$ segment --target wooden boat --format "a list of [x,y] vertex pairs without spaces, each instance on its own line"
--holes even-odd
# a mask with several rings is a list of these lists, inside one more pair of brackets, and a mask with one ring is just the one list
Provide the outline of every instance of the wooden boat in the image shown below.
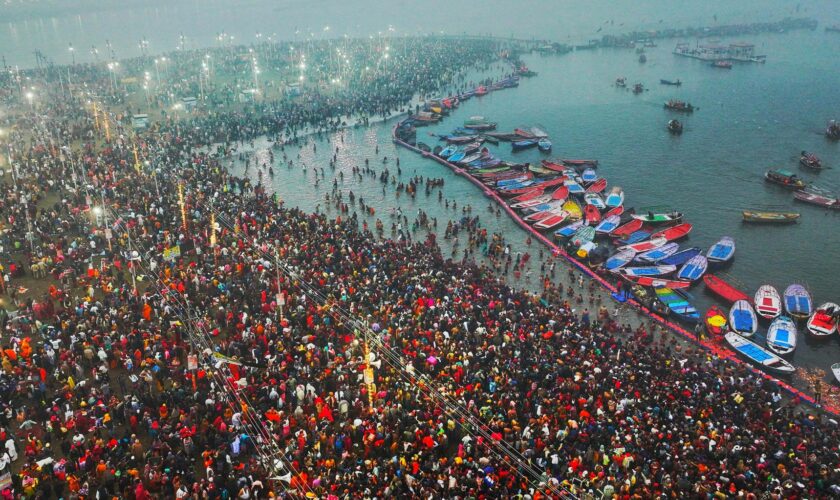
[[585,242],[593,241],[595,236],[594,229],[592,226],[583,225],[574,233],[570,239],[570,243],[573,247],[578,248]]
[[660,263],[681,266],[695,256],[702,253],[702,249],[698,247],[690,247],[674,254],[661,260]]
[[621,187],[613,186],[608,194],[606,198],[605,203],[607,207],[618,207],[623,205],[624,199],[624,193]]
[[519,173],[514,177],[509,177],[498,179],[493,179],[493,184],[498,187],[503,189],[509,187],[518,187],[523,183],[529,181],[533,179],[533,175],[529,173]]
[[733,258],[735,251],[735,242],[733,238],[726,236],[724,236],[717,242],[711,246],[706,255],[710,263],[724,263],[729,261]]
[[545,194],[543,186],[537,186],[533,189],[528,191],[510,200],[510,203],[517,203],[532,200]]
[[569,218],[572,220],[578,220],[583,217],[583,213],[581,208],[579,204],[572,200],[567,200],[563,203],[562,208],[563,210],[569,213]]
[[536,222],[541,221],[547,218],[562,212],[562,208],[558,207],[553,207],[549,209],[537,211],[524,217],[523,220],[533,223]]
[[682,134],[684,128],[682,123],[679,120],[673,119],[668,122],[666,127],[669,132],[675,135],[679,135]]
[[453,145],[449,146],[448,146],[442,150],[441,151],[438,156],[442,157],[443,158],[448,158],[453,155],[458,151],[457,147]]
[[562,185],[552,192],[551,197],[556,200],[566,200],[569,195],[569,191],[568,186]]
[[745,300],[738,300],[731,306],[729,314],[729,325],[732,330],[745,337],[751,337],[756,333],[758,326],[758,319],[749,301]]
[[632,244],[625,245],[619,248],[628,248],[638,253],[647,251],[664,246],[668,241],[661,237],[659,238],[653,239]]
[[[840,363],[835,363],[831,365],[831,369],[834,375],[836,380],[840,383]],[[840,29],[837,30],[840,31]]]
[[667,306],[661,301],[659,299],[654,290],[648,287],[637,284],[631,280],[626,280],[631,283],[630,292],[637,301],[652,311],[662,316],[668,316],[670,312]]
[[[551,195],[543,194],[539,194],[539,195],[531,199],[511,204],[511,208],[518,209],[527,209],[535,207],[552,201]],[[533,193],[537,194],[542,192],[538,190]],[[530,195],[528,193],[522,196]]]
[[422,142],[418,142],[417,144],[417,148],[421,150],[422,152],[427,153],[431,153],[432,149],[430,146]]
[[627,245],[639,243],[650,239],[651,232],[646,229],[641,229],[632,233],[627,237],[618,241],[619,244],[623,245]]
[[700,254],[693,257],[684,264],[680,269],[677,275],[678,279],[690,281],[695,281],[701,278],[706,271],[708,266],[707,258],[701,254]]
[[806,319],[813,313],[813,304],[811,296],[805,287],[800,284],[792,284],[785,289],[783,296],[783,302],[784,308],[788,315],[796,319]]
[[462,160],[466,156],[466,152],[464,151],[459,151],[447,158],[447,161],[451,163],[456,163]]
[[480,137],[487,143],[493,144],[494,145],[498,145],[500,141],[496,137],[488,136],[484,134]]
[[825,208],[836,209],[840,209],[840,198],[827,194],[828,193],[817,192],[813,190],[799,190],[794,193],[794,198],[799,201],[820,206]]
[[793,212],[780,212],[758,211],[743,211],[742,213],[744,222],[781,224],[794,223],[800,218],[800,214]]
[[731,303],[733,303],[739,300],[750,300],[749,296],[721,278],[712,274],[706,274],[703,278],[704,283],[709,290],[723,299]]
[[484,122],[482,123],[464,124],[464,128],[470,129],[478,131],[486,131],[495,130],[498,124],[494,122]]
[[675,86],[681,86],[682,82],[678,79],[674,81],[665,79],[660,79],[660,83],[664,85]]
[[651,238],[662,237],[666,238],[667,241],[675,241],[688,235],[691,231],[693,227],[691,223],[681,223],[676,225],[659,231],[651,235]]
[[594,206],[600,210],[607,208],[602,198],[598,194],[594,193],[586,193],[584,196],[584,202],[588,205]]
[[541,165],[545,168],[558,172],[562,172],[564,173],[569,169],[565,165],[547,160],[541,160]]
[[545,138],[539,140],[537,144],[539,150],[544,152],[548,152],[552,149],[552,145],[551,141]]
[[824,338],[830,336],[838,330],[838,320],[840,320],[840,307],[837,303],[828,302],[819,306],[809,318],[806,326],[809,333],[815,337],[820,338]]
[[616,215],[612,215],[602,219],[598,224],[595,229],[597,234],[609,234],[617,228],[619,224],[620,220],[620,216]]
[[502,173],[511,172],[516,172],[507,166],[496,166],[492,167],[489,167],[477,169],[472,172],[476,177],[485,178],[490,177],[494,177]]
[[559,200],[551,200],[550,198],[547,202],[532,206],[524,209],[525,212],[540,212],[545,211],[562,209],[563,201]]
[[624,238],[637,231],[642,227],[643,223],[642,221],[637,219],[631,218],[632,219],[620,226],[612,232],[611,236],[615,238]]
[[561,210],[559,212],[555,212],[550,216],[545,218],[534,224],[534,228],[540,230],[550,230],[556,227],[569,218],[569,213]]
[[787,170],[768,170],[765,174],[765,179],[769,182],[791,189],[803,189],[807,184],[795,174]]
[[595,205],[585,204],[583,211],[584,219],[588,225],[597,225],[600,221],[602,216],[600,210]]
[[625,250],[621,250],[609,257],[605,262],[603,268],[609,271],[614,271],[623,267],[631,262],[634,258],[636,254],[633,250],[626,249]]
[[822,163],[819,157],[814,154],[802,151],[799,161],[802,166],[815,170],[821,170],[823,167]]
[[[619,206],[612,208],[602,215],[605,218],[613,216],[619,216],[619,226],[625,218],[620,217],[624,214],[625,210],[624,205],[619,205]],[[633,211],[632,207],[630,210]],[[629,219],[629,214],[627,218]]]
[[657,224],[664,224],[680,222],[682,220],[683,214],[679,212],[655,213],[651,211],[644,213],[634,214],[633,217],[645,223],[656,225]]
[[738,354],[758,366],[778,374],[791,374],[795,372],[795,367],[782,358],[766,349],[734,332],[727,332],[724,337],[734,352]]
[[675,317],[687,323],[695,324],[700,321],[700,315],[694,306],[688,302],[685,295],[681,292],[676,291],[671,288],[656,288],[656,293],[660,301],[664,303]]
[[519,151],[538,146],[538,141],[531,139],[524,140],[516,141],[511,143],[513,151]]
[[781,299],[776,289],[770,285],[762,285],[757,291],[754,298],[755,310],[761,316],[768,319],[773,319],[780,315],[781,311]]
[[574,195],[579,195],[585,193],[585,189],[574,179],[566,179],[564,183],[569,188],[569,194]]
[[657,248],[643,252],[636,257],[639,262],[648,263],[658,263],[663,259],[677,252],[680,246],[676,243],[669,243]]
[[544,177],[547,176],[553,176],[557,174],[556,172],[537,165],[529,165],[528,170],[535,175]]
[[669,100],[664,103],[664,108],[669,110],[681,112],[692,113],[695,108],[689,103],[679,100]]
[[575,232],[585,224],[583,220],[579,220],[566,225],[554,232],[555,238],[569,238],[575,234]]
[[589,184],[594,182],[598,180],[598,176],[594,168],[589,167],[584,169],[581,175],[581,179],[585,184]]
[[590,159],[561,159],[560,162],[566,165],[585,166],[598,167],[598,160]]
[[706,329],[709,334],[716,337],[722,335],[726,332],[727,320],[725,313],[716,305],[712,305],[706,312],[704,319]]
[[442,137],[448,144],[457,145],[467,144],[472,142],[479,138],[477,135],[463,136],[459,136],[451,135]]
[[796,326],[792,319],[785,316],[780,316],[773,320],[768,330],[766,340],[768,349],[780,355],[788,354],[795,350],[797,343],[797,331]]
[[660,276],[674,272],[677,268],[675,266],[661,265],[653,265],[649,266],[624,267],[615,271],[624,275],[633,277],[648,276]]
[[640,285],[656,288],[661,288],[663,287],[672,289],[672,290],[688,288],[692,283],[676,280],[670,280],[647,276],[635,277],[631,277],[625,276],[625,278]]
[[591,193],[599,193],[605,190],[607,185],[606,179],[602,178],[597,180],[590,185],[586,188],[586,192]]

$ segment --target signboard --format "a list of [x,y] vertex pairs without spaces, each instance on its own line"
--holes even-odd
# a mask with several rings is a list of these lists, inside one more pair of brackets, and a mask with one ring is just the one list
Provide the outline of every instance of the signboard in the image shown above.
[[187,359],[188,365],[188,369],[191,370],[197,370],[198,368],[198,359],[197,355],[193,354],[189,354]]
[[163,253],[163,257],[165,261],[172,261],[181,256],[181,251],[180,246],[176,245],[175,246],[165,249]]

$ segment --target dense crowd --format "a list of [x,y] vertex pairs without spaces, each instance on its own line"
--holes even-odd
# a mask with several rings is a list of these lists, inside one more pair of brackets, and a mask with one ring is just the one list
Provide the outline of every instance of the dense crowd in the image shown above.
[[[1,318],[0,437],[5,445],[0,470],[11,474],[2,498],[263,498],[286,495],[326,498],[545,498],[596,490],[609,498],[828,498],[840,496],[840,433],[835,421],[790,404],[775,385],[737,364],[681,347],[664,334],[626,327],[607,311],[578,311],[572,286],[562,291],[549,282],[540,296],[510,288],[490,268],[456,262],[443,255],[434,240],[382,239],[350,213],[333,218],[285,207],[259,185],[228,173],[213,145],[280,133],[296,109],[253,107],[248,113],[207,115],[186,123],[169,119],[134,138],[124,123],[113,120],[110,143],[79,101],[53,95],[54,104],[19,116],[21,127],[4,138],[15,169],[3,179],[1,264],[5,308]],[[438,91],[449,68],[431,66],[414,77],[401,77],[395,99],[407,99],[412,85]],[[333,116],[357,110],[359,96],[350,96]],[[497,248],[489,251],[508,266],[513,257]],[[332,107],[316,94],[303,96]],[[300,123],[317,123],[318,112]],[[458,50],[455,41],[440,50]]]

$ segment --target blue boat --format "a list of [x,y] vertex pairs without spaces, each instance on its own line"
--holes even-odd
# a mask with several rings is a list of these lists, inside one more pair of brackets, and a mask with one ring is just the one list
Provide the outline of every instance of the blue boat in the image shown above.
[[538,141],[538,146],[539,150],[545,152],[549,152],[552,148],[552,142],[547,139],[544,138]]
[[702,253],[702,249],[698,247],[693,247],[680,251],[672,255],[661,260],[660,263],[665,264],[669,264],[673,265],[680,266],[684,264],[693,257]]
[[458,152],[457,146],[451,145],[443,149],[439,154],[440,157],[444,158],[448,158],[452,156]]
[[749,301],[741,299],[735,302],[732,306],[729,313],[729,324],[733,331],[745,337],[751,337],[757,331],[758,323],[757,316]]
[[569,238],[569,237],[573,236],[578,229],[586,223],[582,220],[579,220],[563,227],[554,232],[555,237]]
[[619,272],[624,275],[632,277],[642,277],[659,276],[671,273],[676,270],[675,266],[652,265],[650,266],[626,267],[618,270]]
[[809,317],[813,311],[813,303],[810,295],[806,288],[799,284],[792,284],[784,291],[783,298],[784,307],[788,314],[797,319],[805,319]]
[[652,263],[657,263],[663,259],[673,254],[678,250],[679,246],[677,243],[672,242],[642,253],[637,256],[637,260],[641,262]]
[[512,184],[509,184],[499,187],[499,191],[510,191],[539,184],[532,180],[527,180],[529,181],[525,181]]
[[791,374],[795,371],[795,367],[788,362],[777,355],[737,334],[733,332],[727,332],[724,337],[734,351],[760,367],[773,371],[780,374]]
[[682,280],[695,281],[702,277],[702,276],[706,271],[708,266],[708,262],[706,257],[701,254],[693,257],[682,266],[677,275],[677,278]]
[[467,154],[463,151],[459,151],[447,158],[447,161],[451,163],[455,163],[461,161],[466,155]]
[[569,179],[563,183],[569,190],[569,195],[577,195],[585,193],[585,189],[574,179]]
[[584,183],[591,183],[595,182],[598,178],[597,174],[593,168],[587,168],[581,173],[581,178]]
[[690,323],[698,323],[700,320],[700,315],[694,306],[690,304],[685,295],[678,291],[667,288],[657,288],[655,291],[658,299],[665,304],[674,316],[683,321]]
[[495,183],[496,186],[505,187],[521,184],[522,183],[531,180],[528,175],[522,175],[517,177],[509,179],[504,179],[500,180]]
[[797,331],[796,326],[792,319],[785,316],[778,316],[771,324],[768,330],[766,340],[768,349],[780,355],[788,354],[794,351],[797,345]]
[[518,151],[534,147],[538,145],[538,141],[529,139],[527,140],[516,141],[512,143],[512,147],[513,151]]
[[638,243],[644,241],[650,237],[651,232],[646,230],[639,230],[632,233],[625,239],[618,242],[621,245],[628,245]]
[[621,217],[617,215],[612,215],[602,220],[595,228],[596,233],[603,234],[610,234],[620,225]]
[[635,252],[629,248],[618,252],[612,255],[605,261],[604,266],[605,270],[611,271],[619,269],[632,261],[635,256]]
[[706,255],[710,263],[724,263],[729,261],[733,258],[735,251],[735,242],[733,238],[726,236],[724,236],[717,242],[711,246]]

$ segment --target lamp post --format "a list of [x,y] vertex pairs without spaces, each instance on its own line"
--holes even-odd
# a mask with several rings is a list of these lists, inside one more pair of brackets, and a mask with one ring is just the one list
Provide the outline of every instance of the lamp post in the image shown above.
[[26,92],[25,96],[29,103],[30,109],[33,110],[34,108],[33,102],[34,98],[34,93],[31,91],[27,91],[29,92]]

